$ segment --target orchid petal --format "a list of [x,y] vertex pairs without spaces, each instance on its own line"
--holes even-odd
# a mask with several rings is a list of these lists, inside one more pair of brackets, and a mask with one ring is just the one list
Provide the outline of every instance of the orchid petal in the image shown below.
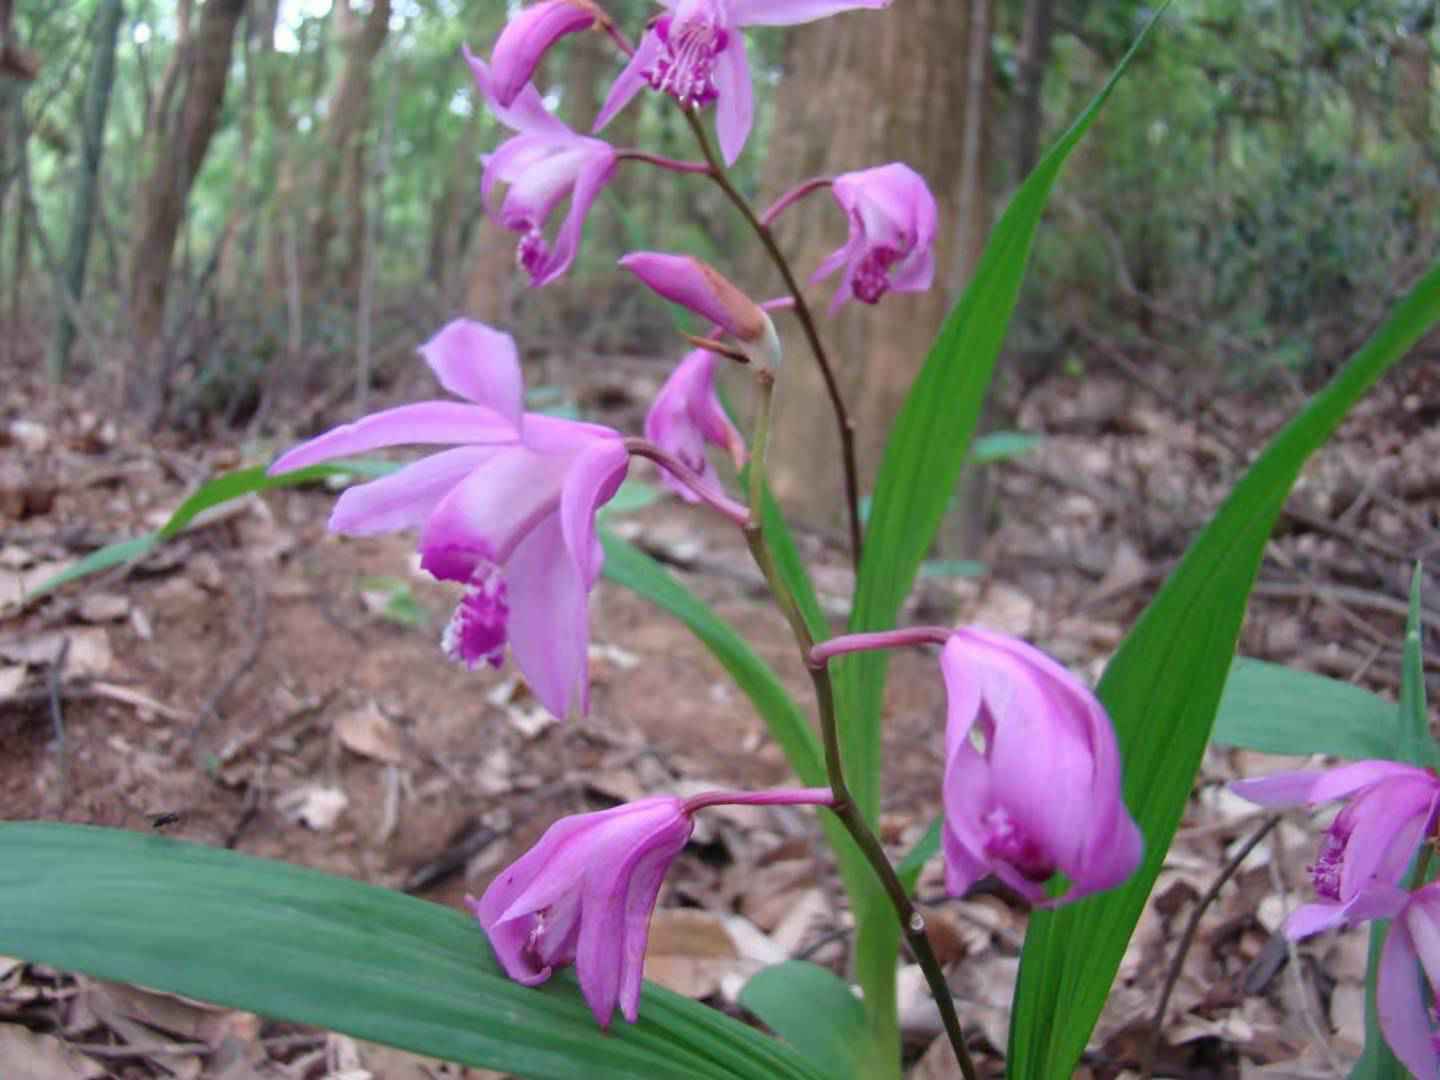
[[463,478],[497,452],[497,448],[466,446],[426,456],[387,476],[346,489],[335,504],[328,525],[330,531],[351,536],[367,536],[422,526],[439,503]]
[[576,458],[567,472],[560,505],[561,526],[568,553],[588,591],[599,576],[604,555],[596,536],[595,519],[597,510],[614,495],[625,477],[630,455],[620,439],[598,440]]
[[784,26],[798,25],[840,13],[858,9],[881,10],[890,6],[891,0],[732,0],[733,17],[737,25]]
[[716,130],[723,159],[727,166],[733,166],[743,149],[752,127],[754,110],[752,78],[747,60],[744,35],[737,31],[731,34],[727,45],[715,58],[715,83],[718,94],[716,105]]
[[542,520],[527,537],[525,543],[517,546],[504,568],[511,603],[508,630],[512,658],[538,700],[552,714],[561,718],[588,712],[588,588],[567,551],[558,513],[550,515]]
[[652,66],[662,50],[662,45],[653,30],[647,30],[641,39],[632,58],[612,85],[605,101],[592,126],[592,134],[602,131],[619,111],[623,109],[647,83],[645,72]]
[[522,10],[505,25],[493,49],[491,74],[497,102],[508,107],[529,81],[545,53],[554,42],[567,34],[586,29],[594,25],[594,14],[567,0],[543,0]]
[[380,448],[405,445],[445,444],[497,445],[516,442],[517,437],[514,427],[504,416],[485,406],[444,401],[432,401],[397,407],[372,414],[352,423],[340,426],[285,453],[268,468],[268,475],[278,475],[315,464]]
[[1424,1002],[1414,943],[1402,920],[1396,920],[1391,926],[1381,953],[1376,982],[1376,1003],[1381,1030],[1392,1051],[1419,1080],[1434,1080],[1440,1073],[1430,1031],[1430,1020]]
[[467,47],[461,47],[476,83],[490,110],[502,123],[516,131],[548,134],[556,136],[575,136],[570,128],[546,109],[538,90],[529,83],[507,104],[501,104],[496,95],[493,74],[485,62],[471,53]]
[[547,265],[531,284],[537,287],[545,285],[564,274],[572,264],[578,250],[585,220],[594,202],[614,174],[618,159],[606,144],[598,143],[606,151],[583,167],[575,179],[571,196],[571,205],[565,221],[556,236],[555,244]]
[[1384,760],[1370,760],[1357,762],[1327,770],[1309,770],[1280,773],[1264,777],[1231,782],[1230,789],[1243,798],[1262,806],[1277,807],[1305,804],[1317,804],[1341,798],[1378,781],[1430,775],[1417,767]]
[[523,411],[523,378],[516,346],[511,336],[474,320],[455,319],[418,349],[445,389],[476,404],[488,407],[507,419],[518,433]]
[[[441,500],[427,521],[420,540],[423,568],[441,580],[468,580],[478,559],[501,564],[558,505],[567,462],[562,458],[538,454],[527,447],[516,446],[497,451],[483,467],[470,473]],[[520,603],[511,590],[512,612]]]

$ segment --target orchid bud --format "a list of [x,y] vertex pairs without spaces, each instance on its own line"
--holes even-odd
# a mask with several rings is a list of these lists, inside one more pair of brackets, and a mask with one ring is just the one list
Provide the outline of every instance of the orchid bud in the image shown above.
[[563,36],[604,23],[605,15],[588,0],[542,0],[523,9],[507,22],[493,49],[491,62],[496,100],[503,106],[509,107],[531,79],[546,51]]
[[768,370],[774,371],[779,365],[779,341],[773,325],[764,310],[724,276],[704,262],[689,256],[649,252],[636,252],[625,255],[619,262],[620,266],[632,272],[657,293],[710,321],[737,339],[746,355],[757,360]]

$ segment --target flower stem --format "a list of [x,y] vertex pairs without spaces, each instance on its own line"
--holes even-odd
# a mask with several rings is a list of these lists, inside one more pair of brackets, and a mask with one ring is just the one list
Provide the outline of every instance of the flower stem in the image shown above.
[[939,626],[919,626],[902,628],[886,631],[840,635],[815,645],[809,652],[809,663],[823,666],[833,657],[859,651],[890,649],[927,644],[944,645],[955,632],[951,629]]
[[683,811],[688,814],[714,805],[807,805],[832,806],[835,799],[830,788],[805,788],[801,789],[776,789],[761,791],[720,791],[706,792],[688,799],[683,805]]
[[711,166],[707,163],[685,161],[654,154],[636,149],[628,149],[617,152],[618,161],[637,161],[652,165],[673,172],[693,174],[709,174]]
[[[744,531],[753,556],[794,633],[816,691],[827,781],[833,796],[831,808],[880,881],[894,909],[909,948],[923,972],[934,997],[965,1080],[977,1080],[978,1075],[967,1050],[952,995],[926,933],[924,919],[914,907],[880,843],[857,806],[845,780],[832,682],[824,659],[811,659],[824,646],[817,646],[794,597],[780,575],[763,534],[763,515],[770,416],[773,404],[774,374],[766,369],[756,369],[758,400],[751,445],[748,482],[750,505],[749,522]],[[853,635],[839,641],[852,641],[862,635]]]
[[855,426],[848,414],[837,381],[818,332],[816,324],[788,262],[776,243],[768,226],[758,218],[749,203],[730,181],[694,109],[682,109],[707,162],[709,175],[736,207],[754,232],[779,272],[795,303],[795,310],[812,353],[820,369],[836,420],[841,443],[852,562],[857,569],[861,561],[863,539],[859,505],[859,485],[854,438]]
[[750,523],[751,515],[747,508],[715,489],[677,457],[648,440],[637,437],[626,437],[624,441],[625,448],[633,456],[644,457],[658,464],[693,492],[701,500],[743,529]]
[[764,226],[769,228],[782,212],[790,206],[814,191],[832,186],[833,180],[829,177],[817,177],[806,181],[785,193],[762,214],[759,219]]

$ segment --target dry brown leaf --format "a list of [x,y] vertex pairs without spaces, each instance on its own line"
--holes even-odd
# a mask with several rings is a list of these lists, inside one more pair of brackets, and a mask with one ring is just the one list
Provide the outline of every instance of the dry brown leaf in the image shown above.
[[317,831],[327,831],[334,827],[339,817],[348,806],[348,796],[341,789],[316,783],[301,786],[285,793],[276,799],[276,809],[289,821],[302,824]]
[[121,620],[130,612],[130,600],[123,595],[111,593],[91,593],[82,597],[77,612],[82,621],[90,623],[101,623]]
[[0,700],[16,694],[25,681],[27,668],[20,665],[0,665]]
[[358,755],[390,764],[402,764],[406,758],[400,733],[394,722],[384,715],[373,700],[365,705],[341,716],[335,721],[334,730],[342,745]]
[[661,909],[652,919],[644,970],[645,977],[673,991],[692,998],[705,998],[717,992],[725,975],[738,971],[743,966],[740,954],[722,916],[696,909]]
[[509,1074],[476,1067],[467,1067],[411,1053],[384,1045],[355,1041],[360,1071],[376,1080],[464,1080],[504,1080]]
[[113,657],[107,632],[99,626],[56,631],[0,642],[0,658],[16,663],[37,666],[54,664],[59,655],[63,643],[67,638],[70,644],[66,655],[63,676],[67,678],[95,677],[105,674],[111,666]]
[[98,1080],[107,1074],[105,1067],[98,1062],[78,1052],[55,1036],[38,1034],[18,1025],[4,1024],[0,1026],[0,1062],[3,1062],[6,1080]]

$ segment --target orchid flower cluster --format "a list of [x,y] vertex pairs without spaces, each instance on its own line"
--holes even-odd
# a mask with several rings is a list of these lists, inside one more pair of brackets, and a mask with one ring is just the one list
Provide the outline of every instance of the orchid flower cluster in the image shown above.
[[[1233,790],[1250,801],[1266,807],[1314,806],[1341,799],[1348,800],[1326,831],[1310,873],[1317,899],[1294,910],[1285,923],[1286,935],[1296,940],[1330,929],[1381,919],[1392,919],[1376,972],[1376,1002],[1381,1031],[1396,1055],[1417,1078],[1440,1078],[1440,1013],[1434,1003],[1440,992],[1440,880],[1408,891],[1402,887],[1419,852],[1423,863],[1414,880],[1424,881],[1423,865],[1431,855],[1440,818],[1440,779],[1433,770],[1387,760],[1365,760],[1323,770],[1289,772],[1232,783]],[[1417,973],[1417,963],[1429,987],[1429,1004]]]
[[[795,610],[759,527],[771,402],[782,347],[768,309],[790,306],[814,329],[801,294],[761,306],[717,270],[685,254],[636,251],[619,260],[642,283],[711,323],[655,396],[640,438],[594,424],[527,412],[518,349],[510,335],[471,320],[452,321],[418,350],[442,387],[457,398],[400,406],[343,425],[284,454],[270,470],[283,472],[376,448],[420,444],[444,447],[388,476],[346,490],[335,506],[328,527],[350,537],[417,529],[423,569],[460,587],[459,602],[441,638],[447,656],[471,668],[512,660],[541,704],[560,718],[588,712],[588,602],[604,562],[595,519],[638,455],[659,464],[666,484],[682,498],[716,511],[742,530],[818,682],[835,656],[865,650],[935,645],[948,701],[942,793],[946,887],[957,896],[992,874],[1035,906],[1068,902],[1117,885],[1139,865],[1142,838],[1121,797],[1121,763],[1114,733],[1100,701],[1081,681],[1030,644],[981,628],[915,627],[814,641]],[[464,52],[480,93],[495,116],[516,133],[485,158],[481,192],[502,225],[519,235],[517,261],[537,287],[560,278],[575,261],[588,211],[622,161],[709,175],[738,200],[723,171],[743,150],[754,114],[743,28],[800,23],[852,9],[886,7],[889,0],[665,0],[634,46],[592,0],[539,0],[511,19],[486,59]],[[950,998],[919,918],[845,785],[832,706],[820,706],[829,787],[649,798],[557,822],[470,905],[507,974],[528,986],[571,964],[598,1023],[637,1016],[648,925],[668,867],[687,845],[695,813],[716,803],[807,804],[830,809],[871,859],[940,1004],[962,1065],[969,1065]],[[746,214],[758,232],[809,192],[829,189],[846,217],[850,238],[814,270],[814,281],[842,272],[830,307],[928,288],[933,280],[937,207],[922,177],[903,163],[892,163],[800,184],[762,215]],[[595,125],[597,133],[646,86],[674,99],[692,124],[706,162],[676,162],[576,133],[548,109],[532,78],[546,50],[566,34],[597,30],[613,40],[624,62]],[[736,360],[756,378],[758,408],[748,441],[723,408],[716,391],[718,367]],[[743,497],[731,496],[709,453],[713,448],[750,472]],[[712,105],[720,153],[711,149],[699,111]],[[568,197],[565,220],[547,240],[546,224]],[[496,185],[509,186],[496,207]]]

